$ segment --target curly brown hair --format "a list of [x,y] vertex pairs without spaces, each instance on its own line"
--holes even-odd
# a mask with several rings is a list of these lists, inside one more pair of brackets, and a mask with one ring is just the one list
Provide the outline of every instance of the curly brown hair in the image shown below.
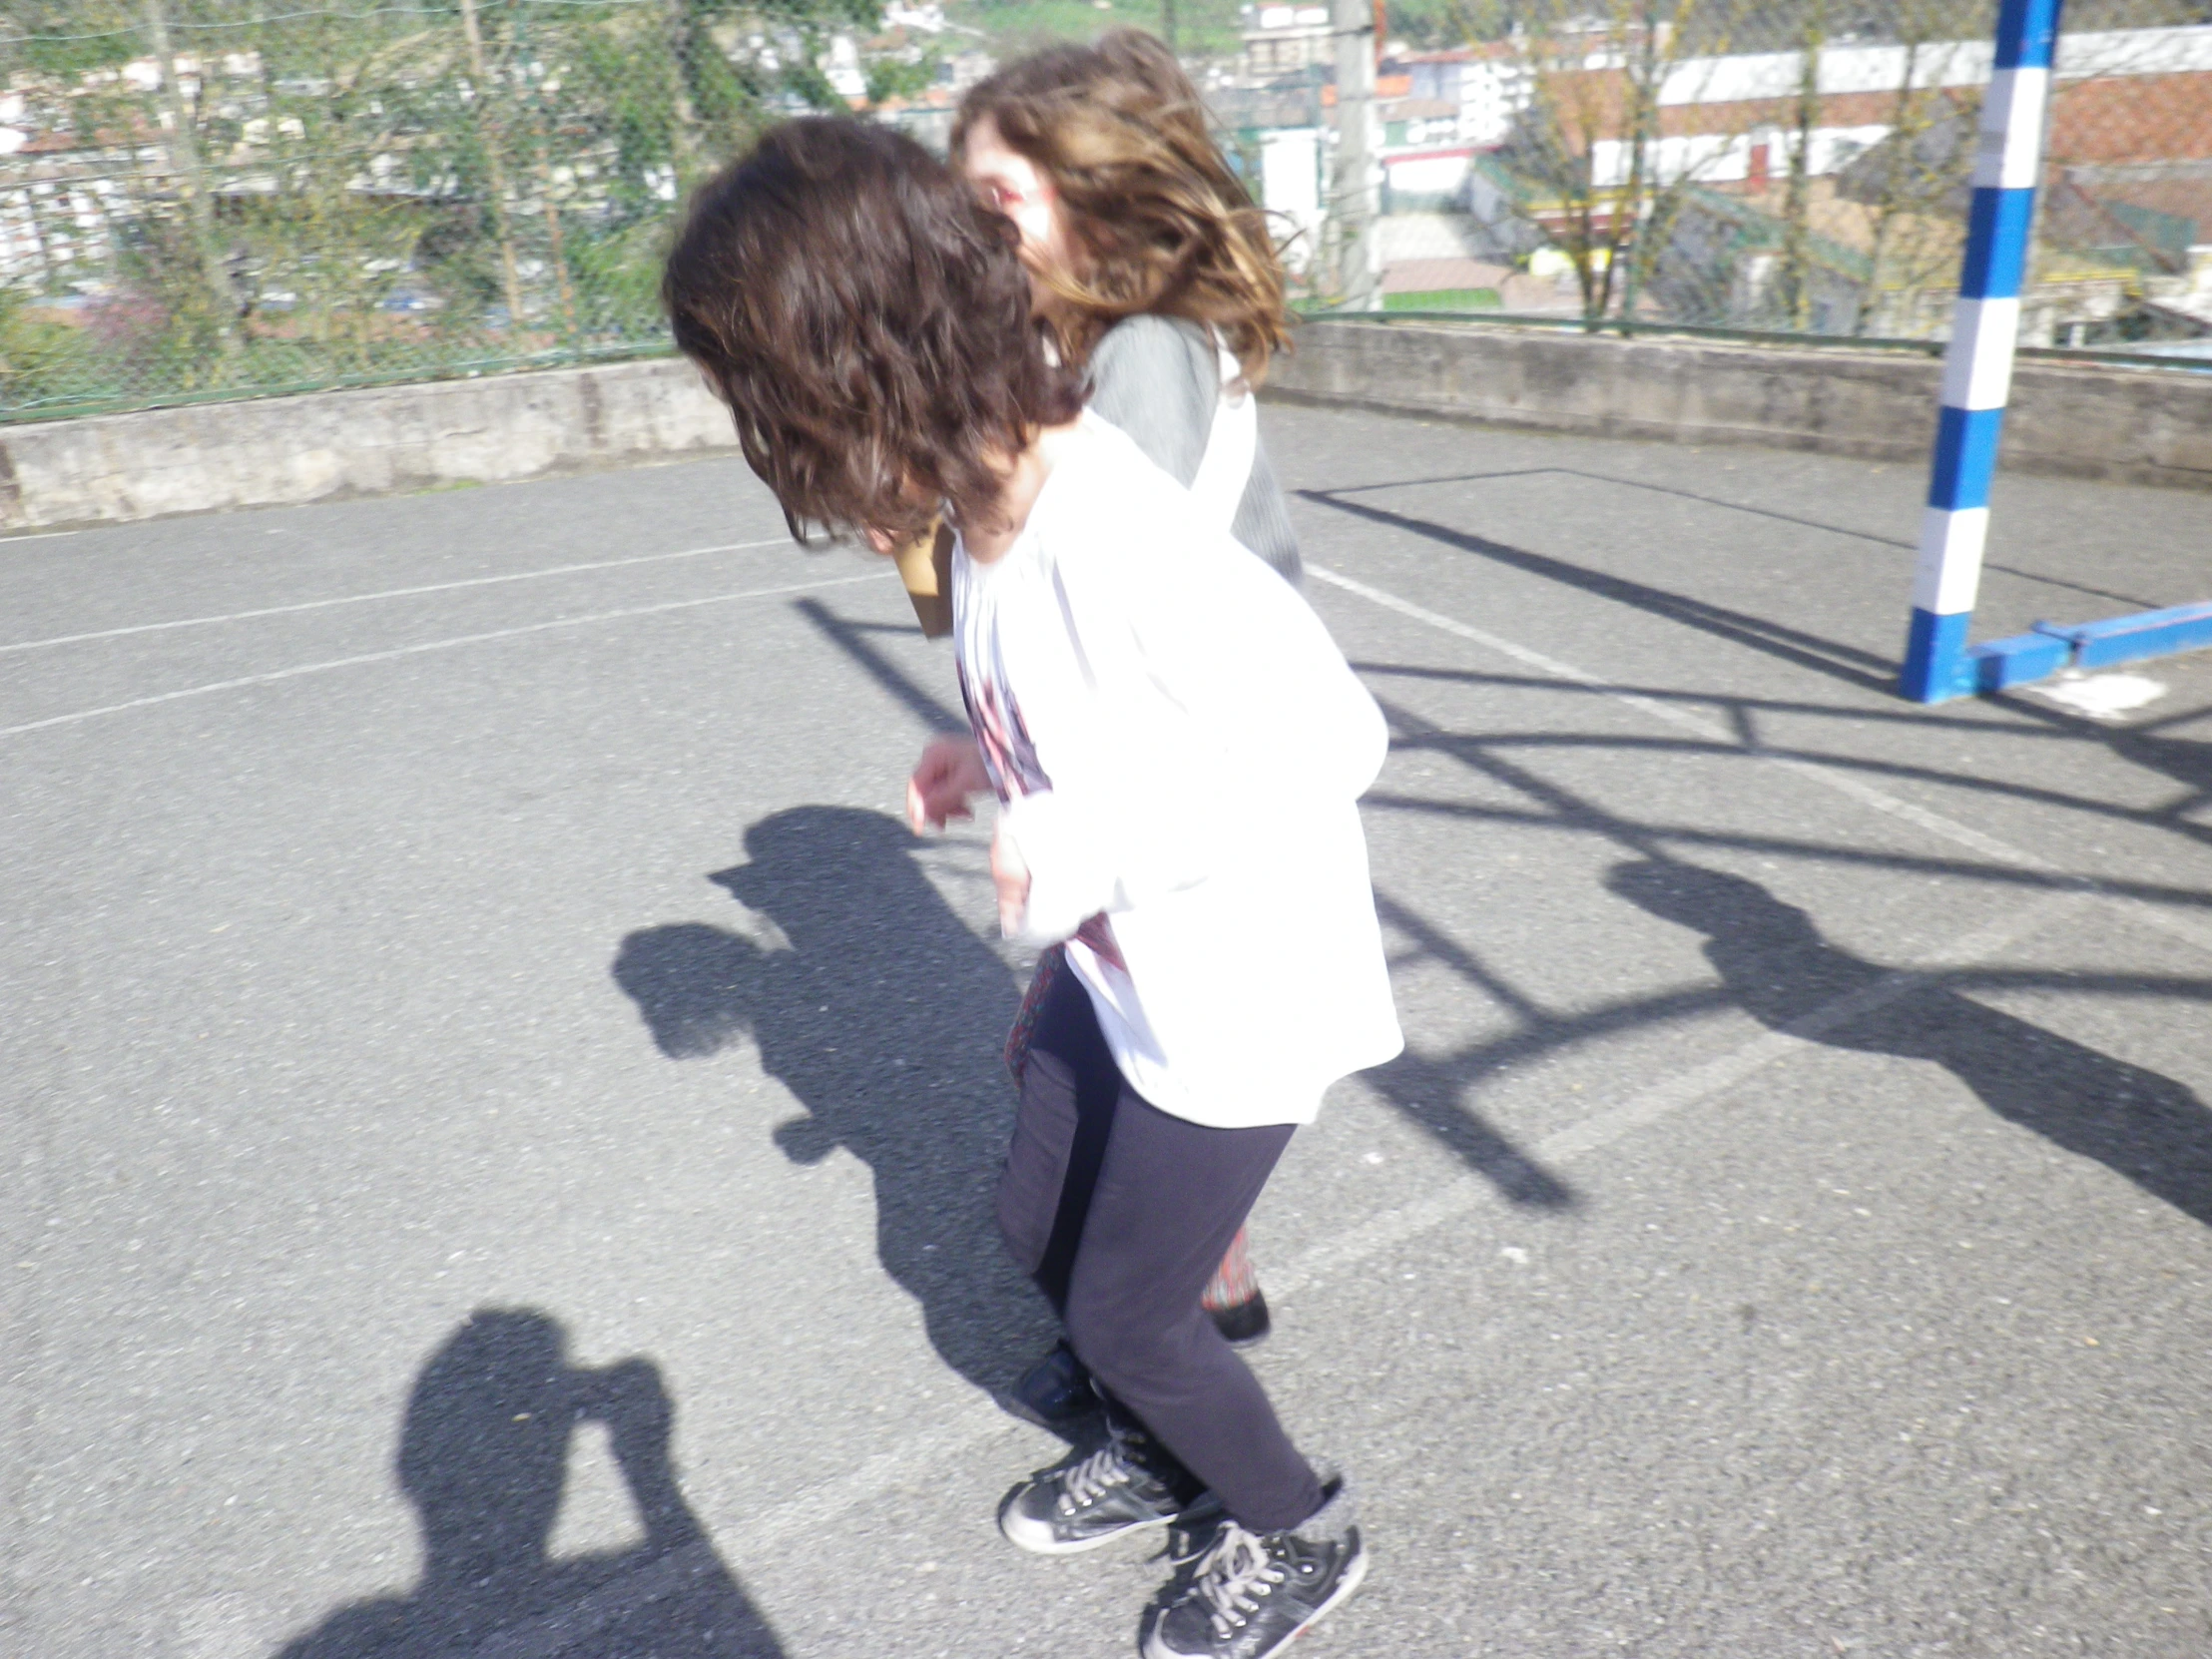
[[956,523],[981,529],[995,522],[1004,464],[1028,445],[1038,429],[1076,419],[1082,405],[1079,376],[1054,362],[1035,320],[1013,226],[983,206],[946,166],[895,131],[840,118],[805,118],[771,129],[753,151],[699,188],[663,274],[663,296],[677,341],[733,411],[744,457],[775,493],[797,540],[810,524],[905,539],[922,531],[942,507]]
[[956,159],[977,121],[989,117],[1005,145],[1037,166],[1055,186],[1080,253],[1078,271],[1040,271],[1037,277],[1063,302],[1050,321],[1064,356],[1081,363],[1104,330],[1125,317],[1150,311],[1217,326],[1257,384],[1272,353],[1290,346],[1283,267],[1267,223],[1209,133],[1201,96],[1166,46],[1150,35],[1127,29],[1107,32],[1091,45],[1056,45],[1009,64],[970,89],[960,105],[950,143]]

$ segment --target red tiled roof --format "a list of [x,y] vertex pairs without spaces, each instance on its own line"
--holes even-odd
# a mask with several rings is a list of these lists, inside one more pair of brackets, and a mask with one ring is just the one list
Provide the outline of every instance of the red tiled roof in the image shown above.
[[[2052,95],[2048,154],[2054,162],[2099,165],[2212,159],[2212,72],[2151,76],[2114,76],[2059,83]],[[1578,145],[1623,135],[1627,82],[1621,70],[1566,71],[1545,77],[1544,86],[1567,139]],[[1801,118],[1795,97],[1664,106],[1659,113],[1663,136],[1740,134],[1764,127],[1795,128]],[[1826,127],[1889,126],[1898,118],[1898,93],[1885,91],[1827,95],[1820,100],[1817,124]],[[1961,112],[1972,109],[1972,88],[1934,92]]]
[[2212,73],[2100,78],[2061,84],[2054,90],[2047,153],[2051,161],[2082,166],[2212,159]]
[[[1379,77],[1373,95],[1378,99],[1404,98],[1410,94],[1411,79],[1410,74]],[[1336,86],[1332,83],[1322,87],[1322,102],[1325,107],[1334,107],[1336,102]]]

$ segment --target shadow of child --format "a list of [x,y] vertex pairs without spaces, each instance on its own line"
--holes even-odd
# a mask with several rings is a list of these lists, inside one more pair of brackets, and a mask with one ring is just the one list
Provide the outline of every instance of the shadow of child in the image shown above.
[[945,1364],[978,1387],[995,1394],[1056,1333],[1045,1305],[1007,1259],[997,1237],[992,1198],[1010,1127],[1012,1096],[997,1055],[1019,999],[1009,969],[952,911],[912,858],[915,842],[904,825],[877,812],[808,806],[771,816],[747,832],[748,862],[711,877],[749,907],[773,920],[791,947],[769,949],[736,932],[696,922],[644,929],[624,938],[612,975],[638,1007],[660,1050],[674,1059],[710,1055],[745,1036],[806,1111],[775,1129],[774,1142],[793,1162],[814,1165],[842,1147],[873,1175],[879,1261],[893,1280],[919,1303],[929,1338]]
[[[600,1371],[572,1367],[560,1324],[533,1310],[482,1310],[456,1331],[423,1368],[409,1400],[398,1459],[398,1482],[419,1513],[425,1564],[414,1592],[345,1608],[281,1650],[281,1659],[439,1659],[473,1650],[558,1651],[569,1659],[781,1659],[782,1645],[718,1556],[677,1486],[668,1453],[673,1409],[655,1366],[633,1359]],[[584,1420],[602,1421],[646,1535],[634,1547],[558,1560],[549,1553],[575,1427]]]

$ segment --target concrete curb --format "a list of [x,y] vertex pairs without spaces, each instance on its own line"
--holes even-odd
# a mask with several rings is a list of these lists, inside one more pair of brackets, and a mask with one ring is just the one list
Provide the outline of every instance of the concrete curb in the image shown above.
[[733,450],[732,420],[687,361],[673,358],[223,403],[0,428],[0,532],[130,521],[183,513],[394,493],[462,482],[494,482]]
[[[1299,328],[1296,350],[1272,369],[1267,394],[1283,399],[1581,434],[1810,450],[1904,463],[1928,458],[1933,443],[1941,366],[1937,360],[1887,350],[1726,343],[1482,325],[1312,321]],[[2009,469],[2112,481],[2212,490],[2212,374],[2029,362],[2017,367],[2000,460]]]
[[[365,496],[732,452],[736,439],[729,415],[686,361],[665,359],[225,403],[0,428],[0,533],[133,521],[176,514]],[[1604,336],[1500,326],[1314,321],[1300,327],[1297,351],[1276,363],[1267,395],[1291,400],[1584,434],[1814,450],[1904,463],[1926,458],[1932,443],[1940,363],[1896,352]],[[2212,374],[2034,364],[2018,370],[2001,459],[2009,469],[2212,490]]]

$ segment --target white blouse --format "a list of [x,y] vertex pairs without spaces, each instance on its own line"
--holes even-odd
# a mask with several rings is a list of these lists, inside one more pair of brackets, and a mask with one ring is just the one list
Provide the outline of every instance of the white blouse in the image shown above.
[[1001,805],[1000,827],[1030,868],[1031,889],[1019,936],[1038,945],[1064,940],[1126,1081],[1158,1109],[1217,1128],[1311,1121],[1328,1084],[1401,1050],[1356,803],[1378,774],[1388,744],[1382,715],[1306,602],[1111,424],[1087,414],[1061,450],[1014,546],[989,565],[954,556],[955,635],[962,691]]

